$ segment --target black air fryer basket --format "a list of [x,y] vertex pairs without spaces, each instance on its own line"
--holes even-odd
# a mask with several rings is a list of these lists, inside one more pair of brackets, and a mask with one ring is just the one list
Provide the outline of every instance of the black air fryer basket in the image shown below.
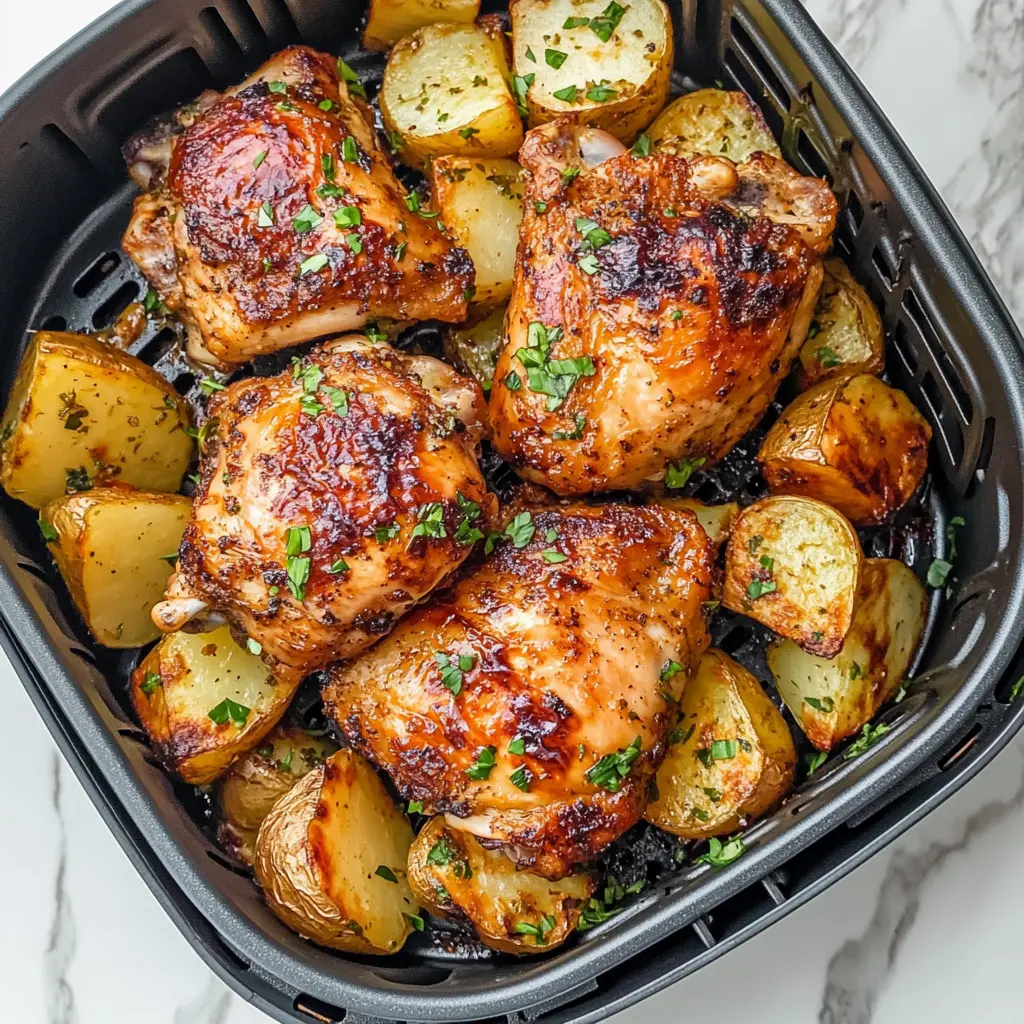
[[[93,647],[45,553],[32,511],[6,498],[0,506],[0,640],[57,742],[130,858],[192,945],[231,987],[281,1021],[596,1021],[675,981],[762,929],[833,882],[912,824],[980,769],[1018,729],[1024,708],[1011,703],[1024,618],[1022,356],[1021,338],[949,214],[875,104],[795,0],[670,0],[675,26],[678,88],[718,82],[743,89],[760,104],[788,159],[803,172],[828,176],[843,206],[834,244],[881,308],[890,343],[887,374],[924,410],[935,431],[931,482],[918,529],[887,539],[920,570],[944,551],[946,523],[962,516],[950,594],[933,602],[928,636],[909,695],[883,715],[890,732],[857,759],[834,758],[745,836],[747,854],[724,870],[695,864],[661,872],[620,914],[544,958],[520,961],[457,944],[441,948],[420,936],[392,959],[344,957],[302,941],[270,915],[249,877],[215,847],[193,793],[168,780],[132,719],[125,681],[138,656]],[[150,116],[211,88],[231,84],[287,43],[299,41],[344,55],[368,84],[379,82],[383,59],[357,52],[362,0],[131,0],[69,42],[0,99],[0,318],[7,346],[0,371],[9,390],[29,328],[104,328],[145,286],[118,246],[133,194],[118,150]],[[152,327],[132,349],[187,392],[196,387],[168,332]],[[767,680],[757,632],[724,617],[714,639]]]

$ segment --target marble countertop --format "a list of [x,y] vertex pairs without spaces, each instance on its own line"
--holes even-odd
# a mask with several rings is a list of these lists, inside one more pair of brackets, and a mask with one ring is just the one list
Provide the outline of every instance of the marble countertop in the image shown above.
[[[1019,923],[1024,907],[1024,878],[1016,863],[1017,840],[1024,842],[1024,735],[967,786],[898,841],[802,909],[693,976],[613,1019],[619,1024],[647,1024],[689,1019],[837,1024],[902,1024],[909,1020],[938,1024],[982,1017],[1019,1021]],[[257,1024],[268,1019],[217,980],[181,937],[126,859],[50,740],[6,659],[0,653],[0,708],[8,773],[0,784],[4,843],[0,843],[0,877],[7,878],[0,941],[0,983],[4,991],[3,1020],[21,1024]],[[1024,324],[1024,242],[1015,217],[1024,207],[1024,0],[807,0],[810,10],[862,78],[931,177],[965,230],[1017,319]],[[110,0],[36,0],[4,4],[0,42],[0,91],[57,44],[111,6]]]

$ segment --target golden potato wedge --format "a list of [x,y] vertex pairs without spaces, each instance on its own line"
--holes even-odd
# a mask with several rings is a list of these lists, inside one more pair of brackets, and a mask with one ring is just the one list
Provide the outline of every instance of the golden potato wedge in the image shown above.
[[673,59],[673,33],[669,10],[661,0],[636,0],[627,6],[604,0],[510,0],[515,84],[525,91],[528,124],[532,128],[572,112],[583,122],[611,133],[624,142],[630,142],[654,117],[668,99]]
[[372,51],[386,51],[401,39],[422,27],[437,23],[453,23],[472,24],[479,13],[480,0],[370,0],[367,20],[362,39],[364,49]]
[[337,745],[327,737],[311,735],[302,729],[277,727],[268,734],[258,747],[232,764],[220,781],[217,795],[221,821],[217,831],[219,840],[238,860],[251,865],[259,827],[278,799],[300,779],[337,750]]
[[895,390],[876,377],[866,374],[825,381],[795,398],[765,437],[757,456],[772,493],[810,496],[832,505],[856,525],[882,524],[911,498],[927,470],[931,430],[929,424],[902,392]]
[[283,922],[304,937],[323,946],[355,953],[393,954],[401,948],[415,923],[423,926],[405,874],[413,833],[408,818],[399,810],[367,760],[345,748],[308,773],[275,804],[258,831],[253,867],[269,907]]
[[449,327],[444,334],[444,355],[459,371],[472,377],[480,383],[486,394],[490,389],[498,358],[504,345],[504,325],[506,306],[498,306],[477,322]]
[[803,497],[779,496],[763,499],[743,510],[735,520],[727,548],[722,601],[727,608],[750,616],[814,654],[830,658],[839,652],[851,623],[862,556],[861,544],[850,522],[837,511],[822,502]]
[[691,840],[730,834],[778,804],[793,784],[797,756],[790,731],[781,714],[749,671],[720,650],[712,648],[702,658],[695,674],[682,693],[678,726],[669,735],[669,751],[656,776],[657,797],[648,806],[644,817],[659,828]]
[[470,921],[484,945],[504,952],[521,955],[547,952],[564,942],[576,927],[581,911],[596,888],[597,876],[584,872],[553,882],[531,872],[518,870],[504,852],[485,849],[473,835],[447,826],[442,815],[432,819],[418,835],[409,852],[408,877],[415,898],[435,916]]
[[170,771],[187,782],[197,785],[208,784],[224,772],[235,759],[257,746],[286,711],[297,684],[276,679],[258,655],[236,644],[227,625],[205,634],[180,632],[166,635],[144,658],[132,675],[131,696],[136,713],[158,757]]
[[756,152],[764,152],[781,159],[782,153],[759,108],[742,92],[707,87],[684,95],[675,100],[659,114],[646,133],[651,141],[652,148],[686,158],[698,155],[723,156],[736,163],[743,162]]
[[94,639],[104,647],[129,648],[146,644],[161,634],[150,619],[151,610],[163,595],[191,508],[191,500],[182,496],[139,491],[124,487],[104,487],[58,498],[40,512],[40,527],[76,605]]
[[734,519],[741,509],[737,502],[732,502],[716,505],[706,505],[692,498],[660,497],[656,503],[669,508],[686,509],[694,512],[701,526],[717,549],[728,539]]
[[439,211],[441,221],[458,244],[469,252],[476,270],[474,301],[481,305],[507,302],[511,294],[522,209],[523,184],[519,164],[508,159],[485,159],[466,156],[441,156],[431,163],[432,207]]
[[172,493],[178,490],[193,452],[193,439],[184,432],[189,423],[188,407],[166,381],[140,360],[84,334],[38,331],[23,358],[3,421],[0,481],[8,494],[38,509],[64,494],[115,481],[149,490]]
[[885,364],[885,342],[882,323],[876,308],[864,289],[854,278],[843,260],[832,258],[824,261],[822,287],[807,336],[799,354],[801,387],[808,388],[828,378],[858,373],[881,374]]
[[508,67],[503,33],[489,22],[484,25],[434,24],[419,29],[399,42],[390,53],[380,92],[380,108],[387,131],[402,142],[398,157],[409,166],[422,169],[427,159],[449,154],[482,157],[506,157],[516,153],[523,140],[522,123],[507,83]]
[[789,640],[779,639],[770,644],[766,658],[778,690],[800,726],[816,749],[829,750],[846,737],[856,734],[896,692],[904,681],[926,625],[927,603],[925,589],[913,571],[902,562],[889,559],[866,559],[862,567],[853,622],[842,648],[834,659],[822,659],[802,650]]

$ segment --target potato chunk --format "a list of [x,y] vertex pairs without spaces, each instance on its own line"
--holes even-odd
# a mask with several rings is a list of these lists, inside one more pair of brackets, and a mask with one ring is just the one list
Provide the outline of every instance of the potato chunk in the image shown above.
[[236,758],[254,748],[282,717],[295,690],[295,682],[283,683],[275,678],[259,656],[238,645],[226,626],[209,633],[174,633],[165,636],[146,656],[132,675],[132,701],[140,721],[150,738],[154,750],[167,769],[185,781],[199,786],[211,782],[226,770]]
[[472,377],[484,388],[485,392],[489,391],[494,376],[495,368],[505,340],[504,325],[506,306],[498,306],[480,320],[448,328],[444,336],[444,355],[459,371]]
[[426,160],[446,154],[501,158],[515,154],[523,140],[522,122],[507,84],[508,70],[504,36],[500,29],[489,23],[485,25],[431,24],[402,39],[390,53],[380,93],[380,106],[387,131],[401,141],[400,160],[413,167],[422,168]]
[[842,260],[833,258],[823,261],[824,276],[821,290],[807,337],[799,353],[801,385],[806,388],[832,377],[860,373],[881,374],[885,363],[885,342],[882,323],[877,310],[864,289],[854,278]]
[[476,270],[474,300],[481,305],[507,302],[511,294],[522,209],[523,189],[520,166],[512,160],[475,158],[467,156],[443,156],[431,164],[432,206],[440,212],[440,219],[457,243],[469,252]]
[[367,761],[347,748],[334,754],[322,765],[309,772],[275,804],[261,826],[256,843],[254,871],[270,909],[293,930],[318,944],[347,952],[384,954],[398,952],[409,934],[418,910],[405,875],[413,834],[408,818],[400,811]]
[[251,865],[259,827],[278,799],[305,775],[337,750],[336,744],[324,736],[313,736],[301,729],[279,727],[266,736],[259,746],[233,764],[221,780],[218,791],[218,805],[222,819],[218,829],[218,839],[236,858]]
[[645,818],[658,827],[690,840],[730,834],[777,804],[792,786],[797,758],[792,737],[783,717],[752,674],[720,650],[710,649],[703,657],[693,678],[687,685],[681,698],[679,724],[669,735],[669,751],[656,776],[657,797],[646,809]]
[[683,95],[672,102],[656,119],[646,133],[654,149],[686,158],[698,155],[721,156],[740,164],[756,152],[764,152],[781,159],[782,154],[759,108],[742,92],[708,88]]
[[513,39],[513,62],[518,84],[525,88],[529,127],[535,127],[569,113],[577,114],[580,120],[610,133],[628,143],[651,121],[668,99],[673,59],[673,35],[669,12],[662,0],[636,0],[627,6],[605,0],[511,0],[509,5]]
[[757,457],[773,493],[800,495],[816,498],[835,507],[857,525],[882,524],[911,498],[927,470],[931,427],[906,396],[870,374],[825,381],[796,398],[765,437]]
[[184,432],[189,423],[188,408],[167,382],[140,360],[86,335],[58,332],[37,332],[22,361],[4,419],[0,481],[8,494],[38,509],[65,493],[115,481],[144,489],[172,493],[178,490],[193,452],[193,440]]
[[726,552],[726,562],[722,601],[727,608],[746,614],[821,657],[832,657],[840,651],[852,618],[862,554],[859,539],[851,524],[838,511],[821,502],[801,497],[768,497],[748,507],[736,518]]
[[820,750],[829,750],[846,737],[856,734],[897,691],[905,679],[925,628],[927,611],[926,591],[912,570],[899,560],[867,559],[863,563],[852,625],[838,656],[829,660],[806,653],[789,640],[779,639],[768,648],[767,660],[780,694],[812,744]]
[[364,48],[371,51],[386,51],[403,38],[419,28],[439,22],[472,24],[479,13],[480,0],[370,0],[368,16],[362,39]]
[[694,512],[701,526],[715,547],[718,548],[729,538],[734,520],[740,509],[738,503],[730,502],[719,505],[707,505],[691,498],[662,497],[657,500],[657,504],[670,508],[686,509]]
[[418,835],[409,853],[408,879],[417,900],[437,917],[470,920],[483,944],[507,953],[530,954],[546,952],[561,944],[574,931],[582,910],[596,887],[596,877],[589,873],[577,873],[554,883],[531,872],[517,870],[509,857],[499,850],[487,850],[473,835],[447,826],[443,817],[434,817]]
[[56,563],[89,630],[98,643],[112,648],[130,648],[142,645],[161,635],[149,616],[154,605],[162,598],[172,567],[168,556],[175,556],[191,510],[191,501],[184,496],[150,493],[121,487],[97,488],[54,500],[41,511],[40,525]]

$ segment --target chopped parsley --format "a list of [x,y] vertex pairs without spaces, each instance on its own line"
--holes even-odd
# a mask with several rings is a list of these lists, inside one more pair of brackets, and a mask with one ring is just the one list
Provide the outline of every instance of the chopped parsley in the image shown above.
[[552,411],[560,407],[577,381],[583,377],[593,376],[596,372],[593,360],[588,356],[565,359],[550,359],[550,347],[562,337],[562,327],[547,327],[538,321],[530,322],[528,330],[528,346],[517,351],[515,356],[526,370],[530,390],[547,396],[547,410]]
[[533,775],[529,768],[525,765],[521,765],[509,775],[509,781],[516,787],[525,792],[529,791],[531,782],[533,781]]
[[359,81],[357,75],[353,70],[340,56],[337,60],[337,70],[339,79],[346,83],[349,92],[363,99],[368,98],[365,89]]
[[531,73],[524,76],[515,75],[511,79],[511,91],[517,107],[518,112],[523,116],[527,116],[529,111],[526,100],[528,90],[535,80],[535,74]]
[[349,571],[349,565],[342,559],[337,559],[326,570],[329,575],[338,575]]
[[252,163],[254,170],[258,169],[267,157],[269,150],[263,150],[257,154]]
[[465,140],[471,140],[473,136],[479,134],[479,129],[471,127],[466,127],[459,130],[458,135]]
[[360,211],[357,207],[351,206],[342,206],[333,212],[333,219],[336,226],[343,229],[359,226],[363,223]]
[[600,263],[595,253],[591,252],[582,256],[577,260],[577,264],[582,271],[591,276],[598,272],[601,268]]
[[554,69],[559,69],[564,63],[567,58],[568,54],[564,52],[548,47],[545,51],[545,62]]
[[151,671],[147,671],[143,681],[140,686],[142,693],[149,697],[158,688],[162,687],[162,677],[157,673]]
[[558,564],[567,560],[568,556],[558,551],[553,547],[541,551],[542,557],[545,562],[551,564]]
[[612,240],[611,235],[594,221],[585,217],[576,217],[575,222],[575,227],[584,237],[585,242],[596,249],[608,244]]
[[608,101],[618,95],[617,91],[603,84],[591,86],[586,92],[586,96],[588,100],[599,103]]
[[734,862],[746,851],[741,837],[736,836],[729,839],[723,844],[721,840],[713,836],[709,841],[708,851],[696,859],[695,863],[706,863],[714,867],[724,867]]
[[247,650],[254,656],[258,656],[262,654],[262,645],[257,641],[251,638],[247,638],[246,643]]
[[612,0],[600,15],[589,19],[589,26],[602,42],[608,42],[618,26],[626,12],[626,8]]
[[200,390],[204,395],[209,396],[218,391],[222,391],[226,389],[225,385],[210,377],[204,377],[200,382]]
[[567,103],[574,103],[577,93],[577,86],[574,84],[553,92],[554,97]]
[[946,583],[953,566],[951,561],[937,558],[932,561],[927,572],[927,582],[930,587],[937,589],[942,588]]
[[446,865],[452,861],[452,859],[457,857],[457,851],[451,844],[446,836],[442,835],[433,845],[429,851],[426,858],[426,863],[442,866]]
[[322,222],[323,218],[311,205],[307,204],[293,219],[292,224],[294,230],[299,233],[307,233]]
[[587,779],[596,787],[605,789],[610,792],[617,792],[621,785],[621,780],[629,775],[633,763],[641,754],[641,739],[638,735],[635,740],[626,748],[604,756],[586,772]]
[[827,759],[828,755],[826,751],[817,751],[813,753],[805,755],[805,760],[808,776],[813,775],[816,771]]
[[555,927],[556,919],[551,915],[544,915],[537,924],[524,921],[516,922],[513,927],[513,933],[533,936],[537,945],[546,943],[546,935]]
[[311,273],[317,272],[325,267],[328,263],[328,257],[324,254],[318,253],[309,257],[302,262],[299,267],[299,276],[301,277]]
[[396,522],[391,524],[375,527],[374,534],[376,540],[379,544],[383,544],[393,539],[398,536],[400,532],[400,528]]
[[881,722],[874,726],[870,723],[865,723],[858,737],[843,754],[843,760],[849,760],[860,755],[876,743],[892,728]]
[[444,510],[442,504],[437,502],[424,505],[419,510],[417,523],[412,530],[412,539],[421,536],[434,539],[444,539],[447,535],[443,520]]
[[311,558],[304,554],[311,549],[311,532],[309,526],[289,527],[286,536],[286,559],[287,585],[294,598],[300,602],[304,600],[305,586],[310,574]]
[[687,742],[691,737],[695,731],[695,724],[691,724],[688,729],[684,731],[680,728],[674,728],[668,734],[666,743],[670,746],[681,744]]
[[443,652],[437,652],[434,658],[439,669],[442,685],[455,696],[459,695],[463,687],[464,673],[470,671],[476,663],[476,655],[464,655],[450,656]]
[[341,154],[343,162],[357,162],[359,157],[359,149],[353,136],[349,135],[343,140]]
[[523,755],[525,752],[525,739],[521,736],[515,736],[509,743],[507,748],[509,753],[515,755]]
[[574,417],[575,425],[573,430],[567,431],[557,428],[553,431],[552,436],[556,440],[576,440],[582,438],[587,422],[585,414],[577,412]]
[[660,682],[666,682],[683,670],[683,666],[675,660],[668,660],[661,670],[659,678]]
[[286,83],[279,81],[270,81],[267,87],[271,93],[280,94],[285,94],[287,89]]
[[385,865],[378,865],[374,873],[376,875],[391,883],[397,883],[397,877],[391,868]]
[[421,932],[423,932],[425,927],[425,923],[422,917],[417,915],[412,915],[402,911],[403,918],[407,920],[414,930]]
[[275,212],[270,202],[265,202],[260,205],[257,220],[257,226],[262,227],[269,227],[274,225],[275,221]]
[[547,201],[535,200],[533,204],[535,212],[539,214],[546,212],[547,208]]
[[530,46],[527,46],[525,52],[525,57],[532,62],[536,63],[536,58]]
[[832,713],[835,709],[834,700],[830,697],[826,696],[821,698],[809,697],[805,697],[805,701],[812,709],[825,713]]
[[822,368],[829,369],[840,365],[841,360],[837,353],[831,348],[827,346],[821,346],[815,350],[815,357]]
[[250,713],[251,709],[228,698],[226,698],[208,712],[208,716],[216,725],[224,725],[230,720],[235,726],[240,727],[244,726]]
[[360,236],[355,233],[346,234],[346,242],[353,253],[357,255],[362,252],[362,242]]
[[650,137],[645,134],[641,133],[631,149],[631,153],[635,156],[646,156],[650,155],[651,149]]
[[495,765],[495,756],[496,748],[493,746],[488,746],[480,749],[478,753],[476,762],[464,771],[468,777],[475,780],[487,780],[491,772]]
[[511,540],[517,549],[525,548],[529,544],[533,537],[536,529],[530,511],[517,514],[506,526],[503,535]]
[[706,463],[706,457],[701,456],[695,459],[682,459],[678,463],[669,465],[665,480],[666,486],[671,489],[679,489],[686,485],[694,472]]
[[461,492],[457,492],[456,496],[459,509],[463,514],[455,533],[454,538],[458,543],[468,547],[483,539],[484,535],[480,529],[472,525],[482,514],[479,505],[464,496]]
[[87,470],[83,467],[65,469],[66,491],[73,493],[87,491],[92,489],[93,484]]
[[409,801],[406,809],[408,814],[422,814],[424,809],[424,805],[422,801]]

